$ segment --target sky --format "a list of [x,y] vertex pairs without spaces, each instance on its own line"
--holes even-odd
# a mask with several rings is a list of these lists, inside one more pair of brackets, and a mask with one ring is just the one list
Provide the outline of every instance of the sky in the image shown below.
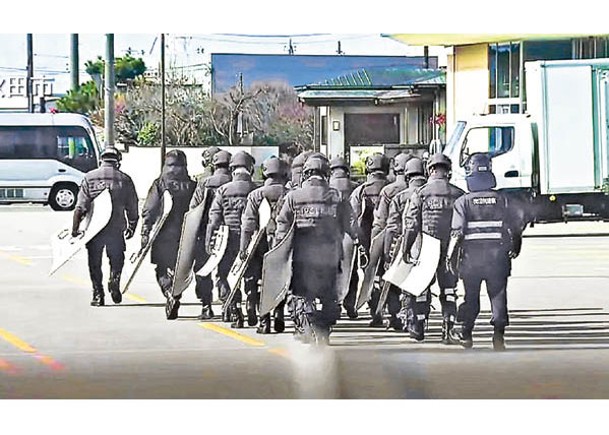
[[[115,33],[115,56],[123,56],[130,47],[151,69],[158,65],[160,59],[158,35],[164,31],[167,35],[166,53],[168,65],[190,71],[202,79],[204,75],[204,64],[209,63],[211,53],[246,53],[285,54],[291,37],[296,54],[336,54],[338,40],[346,55],[422,55],[422,47],[410,47],[380,35],[390,33],[504,33],[533,32],[547,33],[609,31],[605,22],[606,2],[591,0],[577,0],[578,8],[557,8],[554,2],[522,0],[495,2],[475,0],[437,0],[422,2],[411,0],[378,0],[365,2],[317,0],[244,0],[193,2],[182,0],[149,3],[106,0],[102,3],[87,3],[64,0],[47,1],[31,0],[26,10],[21,2],[4,2],[2,9],[3,24],[0,30],[0,76],[26,70],[26,32],[34,33],[34,74],[55,77],[57,90],[69,87],[69,67],[70,33],[80,33],[81,82],[89,79],[83,67],[85,61],[104,55],[105,33]],[[430,54],[439,56],[440,65],[445,64],[445,49],[431,47]]]
[[[209,34],[185,33],[166,33],[166,67],[191,74],[200,82],[207,82],[205,74],[207,64],[211,63],[211,53],[244,53],[287,54],[291,39],[295,54],[336,54],[339,40],[343,52],[347,55],[423,55],[423,47],[411,47],[382,36],[378,33],[365,33],[345,34],[315,32],[307,33],[282,34],[281,36],[264,36],[248,34],[224,33]],[[34,75],[55,78],[55,93],[62,93],[70,87],[70,34],[33,33]],[[156,68],[160,61],[160,34],[148,33],[137,34],[129,33],[116,33],[114,37],[115,43],[115,57],[124,56],[130,48],[134,57],[142,57],[148,68]],[[26,33],[0,34],[0,46],[2,50],[0,57],[0,77],[10,75],[24,75],[27,62],[26,41]],[[106,38],[103,33],[95,34],[85,33],[79,35],[80,83],[90,79],[85,70],[84,65],[87,60],[94,60],[99,56],[105,57],[105,44]],[[430,49],[430,55],[436,55],[445,60],[444,48],[438,47]]]

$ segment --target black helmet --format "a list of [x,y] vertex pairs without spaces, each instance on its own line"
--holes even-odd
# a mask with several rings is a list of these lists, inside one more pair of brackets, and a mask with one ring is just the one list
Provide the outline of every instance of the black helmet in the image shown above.
[[366,169],[367,173],[373,173],[371,172],[381,171],[387,174],[389,171],[390,162],[388,158],[383,154],[379,153],[374,154],[366,158]]
[[399,173],[405,172],[405,168],[408,161],[412,159],[413,156],[409,154],[404,153],[400,153],[394,157],[394,172]]
[[406,162],[405,168],[404,172],[406,176],[418,175],[422,175],[425,173],[424,168],[423,161],[417,157],[413,157]]
[[251,171],[253,168],[255,163],[255,159],[248,153],[244,151],[240,151],[235,153],[230,160],[229,166],[232,170],[232,168],[243,167]]
[[344,169],[348,171],[350,170],[350,168],[345,159],[341,157],[337,157],[333,159],[332,159],[330,163],[330,169],[332,170],[340,168]]
[[179,150],[171,150],[165,154],[165,162],[166,162],[171,159],[173,159],[177,165],[182,166],[187,166],[187,160],[186,155],[183,151]]
[[325,177],[329,176],[330,166],[328,159],[321,154],[315,156],[309,157],[306,161],[303,167],[303,175],[307,177],[313,174],[317,174]]
[[292,163],[292,169],[299,168],[303,167],[305,162],[309,156],[313,154],[313,152],[311,151],[304,151],[296,156],[293,160]]
[[473,153],[468,159],[465,164],[466,181],[469,191],[478,191],[490,189],[496,187],[496,179],[492,171],[492,161],[490,155],[483,153]]
[[272,175],[279,175],[287,178],[287,164],[282,160],[276,157],[272,157],[267,159],[262,163],[262,168],[263,174],[266,178]]
[[213,165],[216,167],[228,167],[230,163],[232,155],[228,152],[223,150],[220,150],[214,154],[213,157]]
[[114,147],[110,146],[108,146],[101,152],[100,157],[103,161],[116,162],[120,162],[122,159],[122,155],[120,151]]
[[445,155],[441,153],[436,153],[431,156],[430,157],[427,163],[427,165],[428,169],[429,169],[435,166],[443,166],[447,168],[449,170],[451,169],[452,163],[450,159]]
[[208,162],[212,160],[213,156],[220,151],[222,150],[216,146],[211,146],[206,149],[202,152],[202,156],[204,160],[208,161]]

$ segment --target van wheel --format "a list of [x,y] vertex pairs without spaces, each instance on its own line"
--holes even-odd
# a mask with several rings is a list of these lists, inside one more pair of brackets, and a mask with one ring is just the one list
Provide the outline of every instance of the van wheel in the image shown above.
[[69,211],[74,209],[76,204],[78,189],[76,185],[72,184],[60,184],[54,186],[51,190],[49,198],[49,204],[52,209],[56,211]]

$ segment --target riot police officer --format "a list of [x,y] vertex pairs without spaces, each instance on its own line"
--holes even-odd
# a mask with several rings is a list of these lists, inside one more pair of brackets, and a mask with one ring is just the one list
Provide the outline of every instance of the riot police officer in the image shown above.
[[[384,155],[380,153],[376,153],[366,158],[366,164],[367,180],[353,191],[350,197],[350,201],[353,212],[356,216],[359,242],[365,251],[369,252],[372,238],[372,229],[374,217],[374,211],[378,203],[381,190],[388,184],[387,175],[389,171],[389,159]],[[357,311],[355,310],[358,282],[358,278],[356,269],[357,265],[353,269],[349,290],[344,300],[343,305],[347,312],[348,318],[357,318]],[[378,287],[373,292],[373,296],[371,302],[369,303],[372,319],[370,326],[382,326],[382,318],[376,315],[376,304],[379,296]]]
[[[408,187],[398,193],[391,199],[384,236],[384,246],[385,270],[392,263],[396,255],[399,255],[398,249],[401,243],[403,213],[407,206],[414,191],[426,183],[426,179],[424,175],[424,169],[422,160],[416,157],[412,157],[405,163],[404,174]],[[402,330],[406,324],[406,306],[404,309],[402,315],[400,315],[400,299],[401,293],[399,289],[391,284],[387,298],[387,308],[390,315],[389,327],[396,329]]]
[[[338,191],[328,187],[329,163],[325,157],[317,156],[308,158],[303,168],[303,182],[301,188],[289,192],[286,196],[277,219],[276,239],[278,244],[286,235],[294,224],[294,233],[292,245],[292,272],[293,312],[296,338],[317,343],[327,343],[331,328],[340,316],[340,308],[335,284],[342,253],[342,241],[345,233],[351,233],[349,202],[343,199]],[[318,310],[317,299],[321,302],[321,310]],[[354,239],[357,235],[351,234]]]
[[[259,228],[259,209],[263,200],[267,200],[271,208],[270,220],[265,229],[265,234],[254,254],[246,272],[245,289],[247,295],[246,308],[249,326],[253,326],[257,323],[256,314],[256,308],[259,303],[259,297],[258,284],[262,277],[262,270],[263,256],[275,243],[276,217],[284,197],[288,190],[285,186],[288,175],[287,171],[288,167],[286,162],[276,157],[272,157],[264,161],[262,165],[263,176],[265,177],[264,185],[252,191],[247,198],[247,204],[242,216],[242,225],[240,247],[240,258],[245,259],[247,248],[255,231]],[[275,332],[283,332],[285,328],[284,311],[285,302],[281,302],[273,312]],[[260,324],[256,332],[263,334],[271,333],[271,314],[268,313],[260,318]]]
[[331,160],[330,164],[331,176],[330,174],[329,186],[338,190],[342,194],[344,198],[348,199],[353,191],[358,185],[350,179],[350,168],[344,158],[340,157],[337,157]]
[[292,162],[291,169],[291,179],[287,182],[286,186],[288,190],[292,190],[299,187],[300,185],[302,171],[304,164],[307,159],[314,152],[310,151],[303,151],[294,158]]
[[463,322],[461,344],[466,348],[471,348],[473,344],[472,333],[476,319],[480,310],[480,296],[481,282],[485,281],[491,304],[492,317],[490,322],[494,327],[492,343],[495,350],[505,350],[504,337],[505,327],[509,325],[506,288],[511,269],[511,260],[519,256],[522,241],[521,222],[514,209],[510,205],[506,196],[494,189],[496,182],[491,166],[491,158],[487,153],[473,153],[466,163],[466,180],[469,192],[455,201],[452,219],[451,243],[447,257],[447,268],[453,268],[452,258],[461,248],[459,270],[465,289],[465,298],[459,309],[458,321]]
[[112,203],[112,213],[108,224],[87,245],[89,271],[93,289],[93,297],[90,306],[104,306],[104,293],[102,267],[102,255],[105,247],[110,265],[110,276],[108,284],[108,288],[114,303],[119,303],[123,300],[120,288],[120,278],[124,264],[126,244],[124,239],[130,239],[134,234],[138,220],[138,197],[132,179],[126,174],[119,170],[121,158],[121,153],[115,147],[106,147],[101,154],[102,166],[87,173],[82,181],[73,217],[72,236],[77,237],[79,233],[79,225],[84,216],[91,211],[91,205],[94,199],[105,189],[109,189]]
[[408,186],[406,179],[405,171],[406,163],[413,157],[409,154],[401,153],[394,158],[394,167],[395,181],[383,187],[379,195],[378,204],[373,213],[374,217],[372,230],[371,234],[373,238],[381,232],[386,226],[391,200],[400,192],[406,189]]
[[148,245],[150,232],[155,224],[163,213],[163,191],[168,191],[172,198],[172,207],[163,225],[152,244],[151,251],[151,262],[156,265],[155,272],[157,281],[162,293],[166,298],[166,316],[169,321],[177,318],[180,303],[178,298],[174,298],[171,292],[184,215],[188,209],[196,184],[190,177],[188,173],[186,154],[180,150],[171,150],[166,154],[161,176],[153,181],[142,209],[142,216],[141,243],[143,248]]
[[[194,193],[190,203],[190,209],[193,209],[201,203],[206,196],[207,200],[206,209],[200,224],[195,256],[194,270],[195,272],[201,269],[207,261],[209,257],[205,248],[206,231],[208,223],[208,219],[209,207],[216,191],[218,187],[231,181],[232,179],[229,169],[231,154],[223,150],[219,150],[213,154],[212,161],[214,169],[214,173],[208,177],[199,179]],[[214,314],[212,309],[213,293],[213,282],[211,276],[204,276],[195,275],[196,283],[195,292],[202,305],[202,310],[199,320],[208,320],[213,318]]]
[[202,159],[201,163],[203,168],[203,172],[195,177],[198,182],[203,180],[212,175],[214,171],[213,168],[213,156],[221,150],[216,146],[212,146],[202,151]]
[[[224,302],[229,295],[230,291],[227,280],[228,275],[240,249],[241,216],[246,204],[248,194],[258,186],[252,181],[252,175],[254,168],[255,160],[249,153],[242,151],[232,155],[229,166],[232,173],[232,181],[221,186],[216,190],[209,214],[209,222],[206,234],[206,244],[207,252],[211,254],[213,246],[214,235],[221,225],[228,225],[229,231],[226,250],[218,267],[218,286],[221,300]],[[244,324],[244,317],[241,308],[241,291],[237,290],[230,306],[226,308],[223,319],[230,318],[233,322],[231,326],[235,328],[242,328]]]
[[[410,262],[410,253],[419,233],[425,233],[440,240],[441,244],[440,259],[435,277],[440,288],[440,298],[443,319],[442,328],[442,343],[447,344],[452,344],[460,342],[453,329],[456,318],[456,294],[457,276],[446,269],[445,260],[450,237],[450,229],[454,202],[465,193],[457,187],[449,183],[451,167],[451,160],[439,152],[430,157],[428,164],[429,177],[428,182],[413,193],[404,217],[403,234],[403,253],[405,262]],[[410,336],[418,341],[424,340],[424,328],[429,316],[431,300],[431,293],[429,288],[414,300],[413,311],[414,319],[409,325]]]

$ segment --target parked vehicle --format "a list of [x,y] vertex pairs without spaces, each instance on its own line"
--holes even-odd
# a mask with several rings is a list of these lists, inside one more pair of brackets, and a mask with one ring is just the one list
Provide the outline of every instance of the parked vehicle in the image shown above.
[[500,114],[478,115],[458,122],[450,139],[443,151],[453,162],[452,182],[462,188],[466,188],[464,163],[469,155],[475,152],[490,152],[498,188],[508,192],[518,198],[529,222],[566,221],[570,219],[609,219],[609,198],[606,194],[609,183],[609,59],[588,60],[538,61],[525,63],[527,114]]
[[0,115],[0,203],[28,202],[49,204],[54,210],[72,210],[75,206],[79,187],[85,173],[98,166],[100,151],[91,123],[85,116],[74,114],[47,114],[9,113]]

